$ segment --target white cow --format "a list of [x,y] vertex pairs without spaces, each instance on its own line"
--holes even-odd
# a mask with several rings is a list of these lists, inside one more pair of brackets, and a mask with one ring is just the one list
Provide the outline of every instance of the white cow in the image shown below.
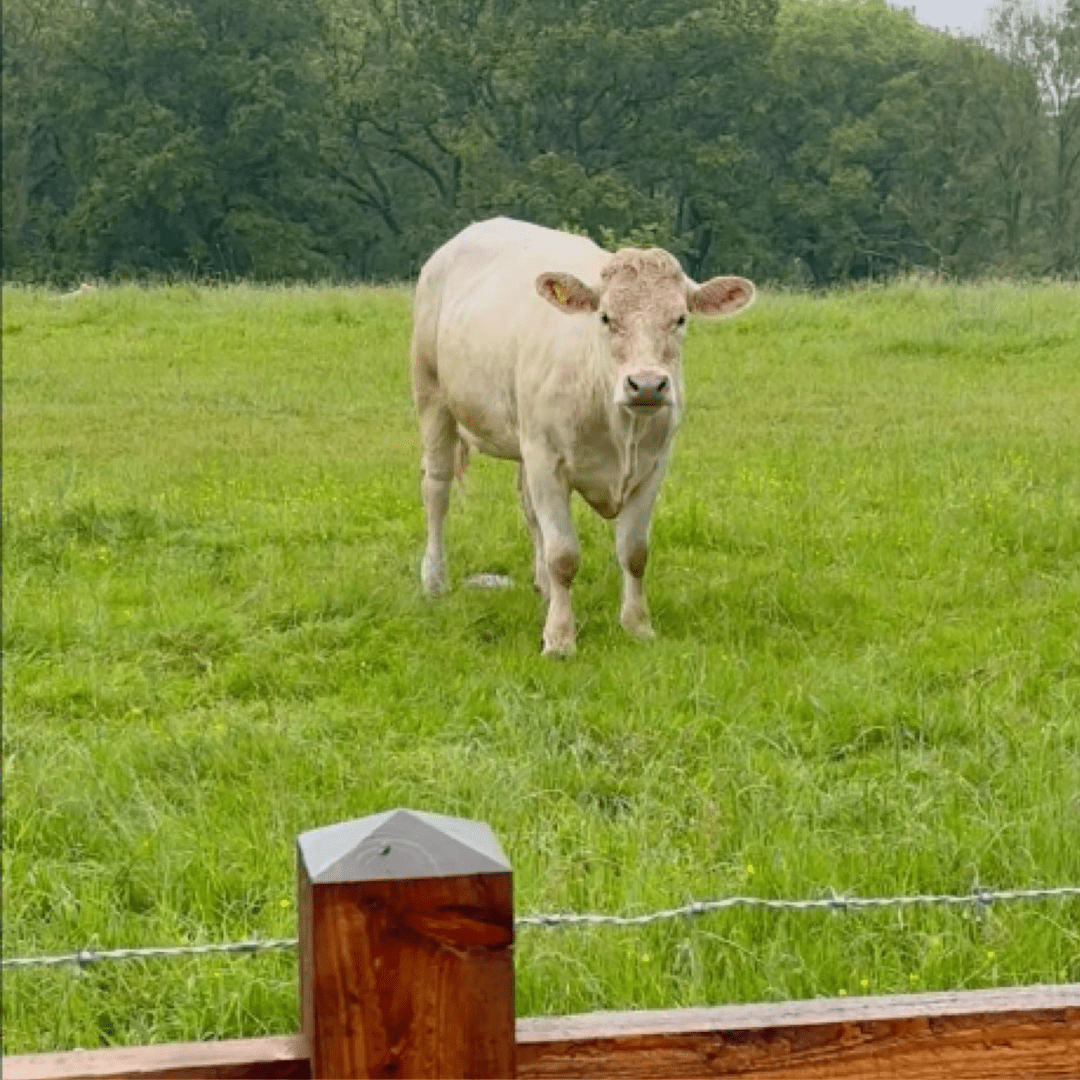
[[699,286],[685,276],[674,258],[664,250],[625,248],[612,255],[585,238],[499,217],[470,226],[437,250],[422,269],[416,292],[411,354],[413,387],[422,443],[422,491],[427,517],[427,544],[420,575],[428,594],[441,594],[446,586],[442,531],[453,477],[464,465],[469,448],[520,462],[519,483],[523,509],[535,546],[535,586],[550,599],[542,640],[544,654],[566,655],[574,651],[575,633],[569,590],[579,564],[579,550],[568,501],[575,490],[603,517],[616,520],[616,553],[624,573],[621,625],[641,638],[653,637],[643,587],[650,516],[666,467],[684,401],[679,357],[688,313],[724,317],[745,308],[755,295],[751,282],[739,277],[717,277]]

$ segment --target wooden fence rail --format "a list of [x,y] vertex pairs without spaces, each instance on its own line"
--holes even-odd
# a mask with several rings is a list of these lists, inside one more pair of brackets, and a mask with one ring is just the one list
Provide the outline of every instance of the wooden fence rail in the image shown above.
[[510,866],[486,824],[408,811],[393,811],[303,834],[298,840],[301,1035],[5,1057],[4,1080],[53,1078],[454,1077],[590,1078],[595,1077],[716,1077],[868,1079],[1080,1078],[1080,985],[619,1013],[513,1020],[513,910]]

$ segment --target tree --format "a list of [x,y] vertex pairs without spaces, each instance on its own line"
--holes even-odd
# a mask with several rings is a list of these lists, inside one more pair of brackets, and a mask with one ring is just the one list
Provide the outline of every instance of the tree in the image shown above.
[[324,128],[323,162],[343,193],[373,224],[372,249],[393,247],[401,270],[414,273],[422,256],[467,221],[494,213],[508,213],[587,232],[599,241],[646,235],[685,252],[695,270],[705,267],[717,229],[700,224],[717,179],[706,175],[718,139],[722,149],[740,138],[768,48],[775,0],[731,0],[719,5],[694,1],[570,0],[543,4],[533,0],[413,0],[409,3],[374,2],[361,11],[337,12],[332,55],[334,122]]
[[73,0],[11,0],[3,5],[3,92],[2,96],[3,164],[3,258],[5,274],[39,278],[53,276],[63,263],[60,223],[72,197],[71,161],[55,113],[55,101],[62,92],[63,80],[57,57],[72,36],[79,8]]
[[[182,5],[166,0],[91,0],[85,3],[52,1],[64,16],[60,28],[23,34],[11,59],[4,43],[12,90],[32,119],[15,132],[19,145],[5,146],[5,170],[23,178],[13,194],[38,208],[15,216],[21,242],[11,256],[37,266],[37,244],[64,254],[45,271],[57,274],[175,273],[232,274],[259,277],[313,276],[327,265],[311,229],[310,118],[319,100],[313,47],[320,34],[319,10],[313,1],[254,4],[254,0],[192,0]],[[40,54],[49,74],[31,77],[26,66]],[[48,218],[48,236],[27,231],[33,221]],[[29,4],[17,13],[26,26]]]
[[1048,235],[1047,269],[1060,273],[1080,272],[1080,0],[1071,0],[1058,12],[1049,14],[1015,0],[1004,0],[994,11],[993,25],[986,42],[1018,70],[1033,79],[1048,127],[1050,168],[1046,183]]
[[727,271],[823,284],[923,263],[956,275],[998,269],[1076,273],[1080,261],[1080,0],[1052,18],[1003,0],[993,47],[933,32],[877,0],[640,0],[10,0],[4,7],[4,266],[7,276],[188,274],[272,278],[410,278],[433,249],[470,221],[501,213],[586,233],[603,244],[656,243],[675,251],[696,278]]
[[990,268],[1021,273],[1034,268],[1044,239],[1038,228],[1038,190],[1044,159],[1044,139],[1037,93],[1027,73],[978,43],[942,36],[928,62],[913,76],[892,85],[879,122],[898,147],[896,183],[890,197],[892,209],[907,223],[936,270],[964,276]]

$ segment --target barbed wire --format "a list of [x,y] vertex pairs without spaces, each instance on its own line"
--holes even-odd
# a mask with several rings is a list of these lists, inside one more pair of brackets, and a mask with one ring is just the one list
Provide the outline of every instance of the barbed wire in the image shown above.
[[586,924],[591,925],[640,926],[668,919],[697,916],[726,909],[743,908],[804,912],[818,910],[842,911],[925,906],[952,906],[975,905],[988,906],[994,903],[1013,901],[1032,901],[1055,898],[1080,897],[1080,885],[1051,888],[1018,890],[976,890],[969,894],[953,895],[935,895],[931,894],[895,897],[846,897],[839,895],[807,900],[793,900],[737,897],[691,902],[680,907],[633,916],[570,913],[546,915],[524,915],[515,920],[516,925],[563,925]]
[[[801,900],[734,897],[692,902],[678,907],[630,916],[596,913],[556,913],[523,915],[515,918],[515,927],[534,926],[550,927],[578,925],[597,925],[635,927],[672,919],[692,917],[735,908],[798,912],[821,911],[844,912],[880,909],[941,906],[948,907],[970,906],[983,907],[1006,902],[1030,902],[1053,899],[1080,898],[1080,885],[1029,889],[993,890],[976,889],[967,894],[922,894],[892,897],[848,897],[836,894],[827,897]],[[298,938],[256,939],[241,942],[107,950],[82,950],[70,954],[3,959],[0,966],[5,969],[74,965],[81,966],[102,961],[202,956],[218,954],[252,954],[274,950],[289,950],[298,947]]]
[[169,958],[183,956],[202,956],[216,954],[232,954],[255,953],[273,950],[287,950],[297,948],[298,938],[281,939],[255,939],[242,942],[160,947],[130,948],[111,950],[81,950],[75,953],[61,955],[18,958],[4,958],[0,964],[3,969],[73,965],[80,966],[97,962],[136,959]]

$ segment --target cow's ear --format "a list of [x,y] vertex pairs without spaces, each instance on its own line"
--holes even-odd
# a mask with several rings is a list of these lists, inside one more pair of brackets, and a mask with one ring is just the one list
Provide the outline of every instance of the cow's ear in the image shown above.
[[688,305],[691,312],[709,317],[720,317],[733,315],[747,306],[752,302],[755,294],[753,283],[743,278],[734,276],[714,277],[701,285],[690,284],[688,292]]
[[599,304],[599,297],[598,293],[571,274],[559,272],[545,272],[538,276],[535,283],[537,291],[541,297],[565,313],[575,314],[595,312]]

